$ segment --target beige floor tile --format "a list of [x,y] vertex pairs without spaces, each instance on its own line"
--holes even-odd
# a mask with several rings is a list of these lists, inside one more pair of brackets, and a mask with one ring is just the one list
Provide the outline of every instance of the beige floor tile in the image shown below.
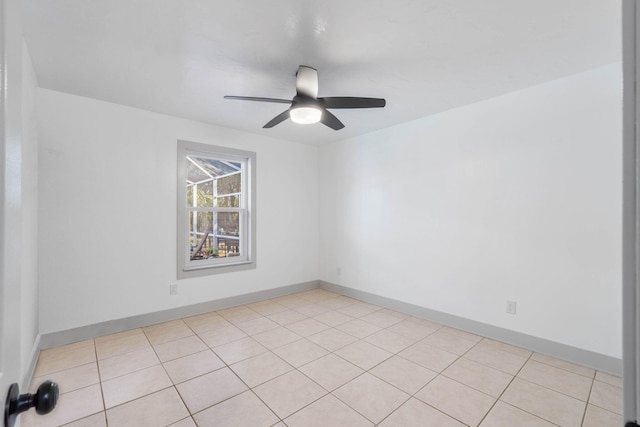
[[525,356],[508,351],[500,348],[487,345],[483,345],[484,341],[483,341],[465,353],[464,357],[490,367],[494,368],[511,375],[516,375],[528,360],[530,356]]
[[183,319],[186,325],[190,327],[196,334],[200,334],[208,331],[221,328],[226,326],[230,326],[232,324],[221,316],[214,312],[211,313],[208,313]]
[[317,333],[325,330],[329,328],[328,326],[312,318],[306,318],[300,321],[288,324],[286,327],[295,333],[302,337],[306,337]]
[[386,308],[384,308],[379,311],[383,313],[396,317],[401,320],[406,320],[409,316],[410,315],[401,312]]
[[107,341],[120,339],[132,336],[139,335],[145,335],[141,328],[137,328],[135,329],[131,329],[111,334],[98,337],[94,339],[96,345],[100,343],[103,343]]
[[425,324],[416,322],[409,319],[406,319],[391,326],[387,328],[387,330],[418,340],[422,339],[430,335],[435,332],[442,327],[438,325],[433,325],[429,323]]
[[49,380],[55,381],[59,387],[60,394],[66,393],[95,384],[100,382],[98,371],[97,362],[91,363],[48,374],[42,376],[34,377],[29,388],[29,393],[35,393],[42,382]]
[[386,328],[402,321],[404,318],[398,316],[393,314],[392,315],[390,311],[380,310],[364,316],[359,319],[382,328]]
[[262,317],[262,315],[251,309],[245,306],[238,306],[230,308],[217,311],[217,313],[230,322],[236,324],[248,321],[254,319]]
[[375,424],[381,421],[410,398],[409,395],[368,373],[365,373],[334,391],[332,394]]
[[154,349],[159,359],[163,362],[169,361],[175,359],[202,351],[208,348],[206,344],[197,336],[193,335],[184,338],[160,344],[154,346]]
[[225,366],[224,362],[210,350],[206,350],[201,352],[196,353],[164,363],[164,367],[173,383],[177,384],[199,376],[219,369]]
[[228,368],[223,368],[177,385],[176,387],[187,407],[192,414],[196,413],[246,391],[248,389],[244,383]]
[[40,353],[41,357],[46,358],[53,357],[53,358],[61,356],[64,357],[64,353],[71,350],[76,350],[81,348],[90,347],[94,347],[95,343],[95,339],[88,339],[68,344],[42,350]]
[[496,400],[490,396],[441,375],[434,379],[415,395],[415,397],[465,424],[472,426],[477,426],[485,416],[494,404]]
[[282,419],[283,419],[326,394],[327,392],[321,387],[299,372],[294,370],[259,386],[253,389],[263,402]]
[[336,310],[340,312],[357,318],[365,316],[374,312],[381,309],[381,307],[374,306],[369,304],[356,302],[356,303],[338,309]]
[[237,324],[237,327],[250,336],[273,329],[280,326],[279,324],[265,317],[260,317],[255,319],[250,320]]
[[120,338],[116,338],[100,342],[96,342],[96,351],[98,360],[104,359],[151,347],[146,335],[135,333],[137,334],[128,335]]
[[623,420],[621,415],[606,410],[593,405],[589,404],[586,411],[582,427],[618,427],[623,425]]
[[445,351],[422,343],[418,343],[398,353],[398,355],[407,359],[435,372],[441,372],[457,359],[459,359],[457,355]]
[[229,366],[249,387],[254,387],[292,370],[293,367],[271,352],[267,352],[253,357]]
[[187,417],[175,423],[169,425],[168,427],[197,427],[195,422],[192,417]]
[[258,313],[264,316],[267,316],[271,314],[282,312],[287,310],[287,307],[277,303],[270,300],[266,300],[268,301],[263,301],[255,303],[249,304],[247,306]]
[[268,427],[273,425],[278,421],[278,417],[259,399],[249,390],[194,415],[198,427]]
[[172,341],[194,335],[193,330],[186,325],[181,319],[144,328],[143,329],[149,340],[152,345],[156,345]]
[[[382,422],[378,426],[383,427],[433,426],[436,427],[464,427],[464,425],[456,420],[428,405],[414,398],[411,398]],[[508,427],[516,427],[514,425]]]
[[462,357],[456,361],[443,371],[442,374],[461,383],[469,386],[488,395],[498,398],[510,383],[514,376],[510,375],[498,370]]
[[586,403],[579,400],[519,378],[515,378],[500,399],[505,402],[546,420],[564,427],[579,427],[585,410]]
[[403,350],[416,343],[416,340],[407,337],[388,330],[384,329],[365,338],[364,340],[394,354]]
[[355,301],[347,297],[339,296],[340,297],[332,298],[318,303],[325,306],[332,310],[336,310],[350,305]]
[[478,343],[483,339],[483,337],[455,328],[447,326],[443,326],[439,331],[440,332],[446,333],[450,335],[453,335],[466,340],[471,341]]
[[511,426],[516,427],[556,427],[556,425],[542,419],[503,402],[498,401],[480,425],[480,427],[506,427]]
[[290,309],[276,313],[266,316],[270,319],[274,321],[282,326],[284,326],[306,319],[307,317],[300,313]]
[[234,341],[214,348],[215,353],[227,364],[232,364],[267,351],[267,349],[251,337],[247,337],[236,341]]
[[34,376],[41,376],[91,363],[96,361],[96,354],[94,346],[83,346],[61,351],[41,352],[34,372]]
[[99,360],[98,364],[100,369],[100,378],[104,381],[128,374],[139,370],[160,364],[160,361],[151,347],[121,355]]
[[324,313],[330,311],[328,307],[315,303],[310,304],[299,307],[296,307],[294,310],[308,317],[313,317]]
[[202,341],[212,348],[232,342],[248,337],[245,333],[232,324],[228,326],[224,326],[204,332],[198,335]]
[[[584,414],[584,427],[604,427],[621,424],[621,378],[452,328],[319,289],[299,293],[118,333],[42,351],[36,368],[45,374],[34,377],[32,392],[41,380],[57,380],[63,393],[60,400],[77,395],[82,407],[77,402],[58,405],[56,418],[23,416],[23,427],[46,425],[84,427],[166,425],[176,427],[228,426],[254,426],[373,425],[390,426],[431,425],[441,427],[475,426],[480,421],[482,427],[579,426]],[[146,419],[139,421],[130,412],[142,412]],[[156,414],[166,410],[174,415]],[[494,402],[503,390],[501,401]]]
[[594,381],[589,400],[589,403],[617,414],[622,414],[622,388],[617,386],[599,381]]
[[379,378],[412,395],[422,388],[430,381],[438,375],[438,374],[404,358],[398,356],[394,356],[371,369],[369,372]]
[[304,306],[310,304],[310,301],[301,297],[293,295],[286,296],[273,299],[273,301],[286,307],[289,309],[293,309]]
[[354,320],[347,322],[337,326],[336,329],[337,329],[354,336],[357,338],[362,339],[371,335],[381,330],[382,328],[371,323],[369,323],[359,319],[354,319]]
[[39,415],[33,410],[27,411],[20,415],[22,427],[51,427],[64,425],[70,422],[82,419],[94,414],[104,411],[104,408],[99,383],[88,387],[73,391],[60,396],[56,408],[50,413],[43,416]]
[[345,384],[363,373],[364,370],[333,354],[328,354],[323,357],[300,367],[299,370],[327,390],[331,391]]
[[437,330],[445,326],[443,325],[438,323],[427,319],[413,316],[407,315],[404,320],[411,322],[415,324],[422,325],[423,327],[427,327],[433,330]]
[[293,342],[301,339],[301,337],[288,329],[284,327],[279,327],[253,336],[253,338],[264,346],[269,349],[273,349]]
[[190,416],[180,397],[174,388],[170,387],[165,389],[107,410],[107,418],[109,426],[128,427],[151,427],[166,426],[184,418]]
[[106,420],[106,415],[104,411],[70,423],[63,426],[65,427],[107,427]]
[[427,344],[457,355],[461,356],[477,344],[477,340],[473,340],[459,334],[453,333],[451,329],[443,328],[425,338],[421,341]]
[[171,386],[172,384],[164,369],[160,364],[159,365],[144,369],[122,376],[102,382],[102,386],[105,405],[107,409],[155,392]]
[[593,379],[595,375],[595,370],[559,359],[549,356],[544,355],[537,353],[533,353],[531,359],[572,372]]
[[581,400],[586,401],[589,397],[593,380],[587,377],[583,376],[533,360],[529,360],[518,374],[518,377],[542,386],[562,393]]
[[358,341],[336,351],[335,354],[341,357],[365,370],[370,369],[392,356],[393,354],[364,341]]
[[597,371],[596,374],[595,379],[598,381],[604,382],[618,387],[623,387],[622,377],[616,376],[599,371]]
[[332,328],[319,333],[306,337],[311,341],[332,352],[344,347],[357,341],[357,338],[336,329]]
[[327,354],[329,352],[320,346],[306,339],[302,339],[274,349],[273,352],[279,356],[292,366],[297,367],[301,366],[319,358]]
[[374,426],[371,422],[336,398],[331,395],[327,395],[285,419],[285,423],[290,427],[325,427],[330,426],[361,427]]
[[329,326],[334,327],[352,320],[354,320],[354,318],[345,314],[333,310],[320,314],[312,317],[313,318]]
[[340,294],[330,291],[323,289],[316,288],[296,294],[308,300],[316,303],[329,300],[336,298],[340,296]]
[[491,339],[487,338],[483,338],[476,347],[478,348],[485,349],[500,350],[498,351],[509,353],[519,357],[528,358],[532,356],[533,352],[522,348]]

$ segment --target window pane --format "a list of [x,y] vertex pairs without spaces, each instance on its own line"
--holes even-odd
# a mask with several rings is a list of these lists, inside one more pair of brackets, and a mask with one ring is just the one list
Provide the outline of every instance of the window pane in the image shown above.
[[[187,183],[187,198],[186,202],[189,207],[213,207],[213,181],[209,181],[191,185]],[[196,198],[194,201],[194,190],[196,194]]]
[[235,173],[235,174],[223,177],[217,180],[217,193],[219,196],[229,194],[239,193],[242,191],[241,186],[241,173]]
[[220,197],[216,198],[217,207],[240,207],[240,197],[237,195],[232,196]]
[[213,218],[214,216],[212,212],[192,212],[190,215],[190,237],[189,241],[190,249],[190,260],[201,259],[206,259],[211,255],[213,247]]
[[[187,156],[185,160],[186,162],[186,176],[187,180],[193,183],[201,181],[205,179],[210,178],[210,176],[202,170],[200,165],[198,163],[198,158],[195,158]],[[195,165],[198,164],[198,166]]]
[[239,212],[217,212],[218,228],[218,235],[235,236],[239,236]]
[[240,256],[240,240],[226,237],[217,237],[217,248],[215,256],[220,258],[225,257]]
[[213,181],[207,181],[209,182],[202,183],[197,186],[197,201],[199,207],[213,207]]

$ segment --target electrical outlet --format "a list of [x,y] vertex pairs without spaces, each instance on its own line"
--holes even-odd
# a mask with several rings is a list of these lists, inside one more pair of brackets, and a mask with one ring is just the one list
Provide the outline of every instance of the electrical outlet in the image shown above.
[[178,291],[178,285],[176,284],[172,284],[170,285],[169,294],[172,295],[177,295]]
[[516,314],[516,301],[511,301],[507,300],[506,307],[506,312],[510,314]]
[[337,267],[337,276],[341,276],[341,267]]

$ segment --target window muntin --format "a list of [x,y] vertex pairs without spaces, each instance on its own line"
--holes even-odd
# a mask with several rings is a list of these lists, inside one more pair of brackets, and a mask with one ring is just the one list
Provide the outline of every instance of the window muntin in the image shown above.
[[179,145],[179,184],[179,200],[183,201],[179,207],[178,266],[178,278],[220,272],[215,270],[230,270],[224,267],[255,263],[255,242],[254,233],[255,219],[252,211],[255,207],[255,154],[232,149],[185,142],[181,141]]

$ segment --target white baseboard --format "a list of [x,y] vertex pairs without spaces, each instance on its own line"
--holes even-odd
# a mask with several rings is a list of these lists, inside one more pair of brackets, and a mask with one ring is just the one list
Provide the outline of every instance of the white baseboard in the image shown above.
[[27,387],[36,364],[39,350],[119,332],[130,329],[142,327],[239,305],[247,304],[303,291],[319,288],[349,296],[366,302],[432,321],[551,356],[618,376],[622,375],[622,360],[620,359],[522,333],[419,306],[328,282],[317,280],[222,299],[104,322],[38,336],[33,351],[30,370],[24,380],[24,386]]
[[260,301],[299,292],[319,288],[318,280],[310,281],[227,298],[145,314],[98,323],[62,331],[45,334],[40,338],[40,349],[44,349],[67,344],[136,328],[144,327],[159,323],[165,322],[231,307]]
[[323,281],[319,281],[320,288],[352,297],[359,300],[432,321],[489,338],[497,340],[543,354],[561,359],[617,376],[622,376],[622,360],[609,356],[518,332],[427,308],[407,303],[355,289]]

